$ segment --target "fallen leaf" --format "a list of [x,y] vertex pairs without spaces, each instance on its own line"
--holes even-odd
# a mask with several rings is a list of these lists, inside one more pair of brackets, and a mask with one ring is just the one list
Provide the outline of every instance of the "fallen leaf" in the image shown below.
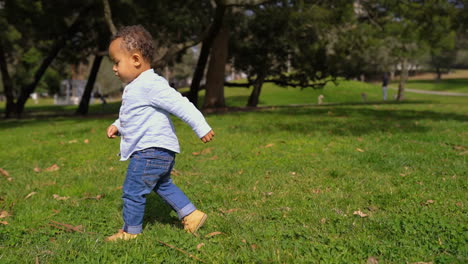
[[213,232],[206,235],[204,236],[207,238],[215,236],[222,234],[222,232],[216,231],[217,232]]
[[215,155],[208,160],[216,160],[219,158],[217,157],[219,156]]
[[462,202],[457,202],[455,205],[459,207],[461,207],[463,205]]
[[377,264],[379,263],[377,259],[378,258],[376,258],[372,256],[368,258],[367,263],[368,264]]
[[246,243],[248,242],[244,239],[242,239],[241,242]]
[[356,147],[356,151],[361,152],[365,152],[363,149],[357,148]]
[[6,177],[10,177],[9,173],[5,170],[2,168],[0,168],[0,174],[1,174]]
[[176,176],[180,176],[181,175],[180,171],[173,169],[172,168],[171,175]]
[[195,156],[199,155],[203,155],[206,154],[211,153],[211,152],[213,148],[209,148],[205,149],[200,152],[194,152],[191,154]]
[[196,250],[200,250],[204,245],[205,247],[205,243],[201,243],[199,244],[198,244],[196,248],[198,249]]
[[13,180],[10,176],[8,172],[2,168],[0,168],[0,174],[1,174],[8,180],[6,181],[11,181]]
[[27,199],[31,197],[37,193],[38,192],[32,192],[28,194],[24,199]]
[[266,145],[265,144],[264,148],[269,148],[274,146],[276,144],[271,143]]
[[89,144],[89,139],[85,139],[84,142],[85,144]]
[[77,140],[75,139],[73,140],[68,141],[69,144],[77,143]]
[[269,196],[273,195],[273,192],[268,192],[264,193],[264,195]]
[[45,169],[44,170],[48,172],[58,171],[60,168],[57,164],[53,164],[53,165]]
[[319,221],[323,224],[327,223],[326,222],[326,218],[323,218]]
[[1,211],[0,214],[0,218],[5,218],[11,216],[11,214],[6,211]]
[[8,225],[8,222],[6,221],[0,221],[0,224],[7,225]]
[[35,167],[34,170],[34,172],[38,173],[41,172],[41,168],[37,167]]
[[368,215],[364,213],[359,210],[358,211],[354,211],[353,214],[353,215],[357,215],[363,218],[363,217],[367,217]]
[[289,173],[294,176],[298,173],[295,172],[291,172]]
[[420,204],[423,205],[427,205],[434,204],[435,201],[433,200],[428,200],[425,202]]
[[242,169],[237,173],[240,175],[244,174],[243,173],[243,169]]
[[259,247],[255,244],[252,244],[251,247],[254,251],[255,250]]
[[53,197],[54,199],[59,200],[66,200],[70,198],[71,197],[63,197],[56,194],[54,194]]
[[467,155],[468,153],[468,151],[465,151],[458,154],[459,155]]
[[238,208],[234,208],[232,209],[224,210],[220,209],[221,212],[225,214],[235,212],[239,210]]

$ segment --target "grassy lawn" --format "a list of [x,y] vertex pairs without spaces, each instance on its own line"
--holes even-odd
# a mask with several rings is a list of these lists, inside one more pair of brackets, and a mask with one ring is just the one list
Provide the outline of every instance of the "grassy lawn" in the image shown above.
[[[0,166],[10,176],[0,175],[0,263],[196,263],[194,256],[208,263],[365,263],[374,259],[381,263],[468,263],[467,173],[468,135],[468,106],[466,97],[448,97],[407,93],[404,103],[381,102],[380,86],[351,82],[328,86],[323,90],[297,90],[268,86],[264,88],[260,101],[262,106],[280,105],[259,111],[235,112],[206,116],[216,133],[215,141],[203,145],[188,126],[176,119],[175,124],[183,151],[178,157],[173,176],[176,183],[209,218],[197,237],[184,233],[175,213],[154,194],[149,196],[143,235],[133,241],[114,243],[104,242],[104,238],[116,232],[121,226],[121,188],[127,163],[117,161],[119,140],[106,140],[105,130],[118,113],[118,103],[91,106],[92,115],[86,118],[63,116],[51,117],[51,113],[73,113],[74,108],[30,104],[27,111],[46,113],[50,115],[34,119],[0,121]],[[245,104],[250,90],[239,88],[226,89],[229,106],[241,106]],[[324,95],[325,105],[279,107],[290,104],[315,104],[320,93]],[[361,93],[367,93],[367,102],[362,102]],[[457,92],[468,92],[466,88]]]

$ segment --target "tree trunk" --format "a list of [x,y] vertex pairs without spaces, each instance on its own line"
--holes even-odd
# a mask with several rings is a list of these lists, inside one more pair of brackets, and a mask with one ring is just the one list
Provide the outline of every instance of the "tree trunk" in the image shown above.
[[13,88],[13,84],[10,76],[8,71],[5,53],[4,49],[2,44],[0,40],[0,70],[2,77],[2,81],[6,98],[6,101],[5,118],[10,118],[12,113],[16,111],[16,104],[14,101]]
[[212,44],[216,36],[219,32],[221,28],[224,15],[227,7],[222,4],[218,4],[216,8],[215,15],[210,31],[206,38],[202,41],[202,46],[197,64],[192,80],[189,93],[188,99],[196,106],[198,105],[198,92],[200,87],[200,83],[203,78],[207,60],[209,55]]
[[399,101],[403,101],[404,97],[404,89],[405,85],[408,75],[408,64],[407,60],[406,58],[402,60],[401,65],[400,80],[399,84],[397,97],[396,100]]
[[259,102],[259,98],[261,91],[262,86],[264,82],[265,76],[266,75],[262,74],[258,76],[253,85],[253,90],[249,98],[247,106],[251,107],[255,107],[257,106]]
[[92,9],[92,6],[87,6],[80,13],[73,23],[62,36],[62,38],[57,39],[51,50],[38,69],[35,73],[33,82],[23,87],[22,88],[18,99],[16,103],[16,113],[19,118],[24,110],[25,103],[29,98],[31,93],[33,93],[39,82],[47,69],[55,58],[59,52],[65,45],[67,40],[68,40],[77,32],[80,25],[83,20],[84,16]]
[[207,74],[206,91],[205,99],[203,108],[220,108],[225,107],[224,89],[225,71],[226,62],[228,57],[228,50],[229,32],[228,28],[224,26],[214,40],[210,58],[209,66]]
[[89,107],[89,103],[94,86],[99,70],[103,57],[100,55],[96,55],[94,59],[90,74],[88,78],[86,86],[80,102],[80,104],[76,112],[76,114],[85,115],[88,113]]

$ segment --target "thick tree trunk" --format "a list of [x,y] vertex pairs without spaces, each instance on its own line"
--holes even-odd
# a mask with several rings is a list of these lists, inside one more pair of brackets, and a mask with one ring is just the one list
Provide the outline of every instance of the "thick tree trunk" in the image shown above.
[[251,107],[255,107],[257,106],[259,102],[259,98],[261,91],[261,89],[265,79],[265,75],[263,74],[262,74],[258,76],[253,85],[253,90],[250,96],[248,101],[247,106]]
[[408,75],[408,65],[407,59],[403,59],[401,63],[400,81],[399,83],[398,92],[396,100],[399,101],[403,101],[404,97],[404,89],[405,85]]
[[13,84],[10,76],[8,71],[5,53],[4,49],[2,44],[0,40],[0,70],[2,77],[2,81],[6,98],[7,102],[6,101],[5,118],[10,118],[12,112],[13,114],[16,110],[16,104],[14,101],[13,88]]
[[89,108],[89,104],[91,96],[94,86],[99,70],[103,57],[99,55],[96,55],[94,59],[90,74],[88,78],[86,86],[83,94],[78,108],[76,112],[76,114],[85,115],[88,113]]
[[225,107],[224,89],[225,71],[226,62],[228,57],[228,50],[229,32],[228,28],[224,26],[216,37],[214,41],[211,53],[208,71],[207,74],[206,93],[203,108],[220,108]]
[[218,4],[216,8],[215,15],[213,22],[210,29],[209,33],[202,43],[202,46],[197,64],[192,80],[188,97],[188,98],[196,107],[198,104],[198,92],[200,88],[200,83],[203,78],[204,73],[206,65],[212,44],[215,38],[218,34],[221,28],[223,19],[226,9],[226,7],[222,4]]

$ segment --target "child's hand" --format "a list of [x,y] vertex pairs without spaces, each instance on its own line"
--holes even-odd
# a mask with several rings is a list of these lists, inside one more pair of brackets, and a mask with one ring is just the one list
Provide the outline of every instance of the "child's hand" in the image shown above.
[[214,133],[212,129],[211,131],[206,134],[206,135],[201,138],[201,140],[205,143],[209,142],[210,141],[211,141],[215,134]]
[[108,138],[110,138],[111,139],[116,137],[119,132],[117,127],[113,125],[110,125],[107,129],[107,134]]

